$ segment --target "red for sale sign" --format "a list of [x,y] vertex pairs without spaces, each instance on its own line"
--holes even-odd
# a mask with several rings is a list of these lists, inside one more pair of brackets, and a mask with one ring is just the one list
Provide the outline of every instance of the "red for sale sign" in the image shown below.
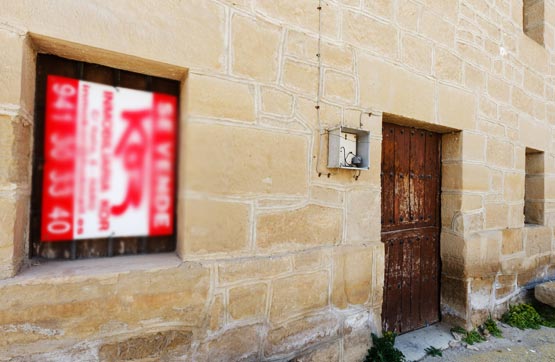
[[177,99],[171,95],[120,88],[58,76],[48,76],[47,83],[44,154],[45,158],[42,197],[41,240],[47,242],[77,239],[130,236],[151,236],[168,235],[173,233],[175,161],[177,122]]

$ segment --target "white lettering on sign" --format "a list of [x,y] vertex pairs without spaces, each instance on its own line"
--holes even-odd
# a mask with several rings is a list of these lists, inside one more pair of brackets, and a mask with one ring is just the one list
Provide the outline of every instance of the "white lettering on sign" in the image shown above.
[[43,183],[41,241],[57,241],[115,236],[148,236],[172,234],[174,227],[175,161],[177,105],[176,98],[169,95],[114,87],[57,76],[49,76],[47,82],[45,129],[45,159]]

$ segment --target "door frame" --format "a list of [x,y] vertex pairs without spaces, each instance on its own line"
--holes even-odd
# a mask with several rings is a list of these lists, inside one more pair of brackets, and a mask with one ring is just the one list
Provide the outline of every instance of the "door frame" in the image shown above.
[[[441,322],[443,317],[442,310],[442,302],[441,304],[443,290],[442,283],[442,278],[443,262],[441,252],[442,218],[442,202],[443,204],[442,194],[443,158],[444,136],[445,130],[442,132],[437,129],[443,127],[433,127],[436,125],[429,125],[432,127],[426,127],[427,123],[402,118],[395,116],[390,117],[384,113],[382,117],[382,130],[385,123],[411,128],[417,131],[422,130],[434,133],[439,137],[438,158],[438,183],[436,208],[437,208],[436,216],[437,238],[437,248],[436,252],[437,256],[437,304],[438,308],[437,313],[438,320],[432,323],[433,324]],[[386,286],[387,260],[385,260],[387,246],[382,238],[382,234],[391,232],[393,231],[383,231],[380,229],[380,238],[384,246],[384,274],[383,293],[380,317],[381,319],[381,326],[383,329],[384,321],[384,316],[386,297]],[[428,326],[426,325],[411,330],[402,332],[401,334],[407,333]],[[381,190],[380,194],[383,198],[383,185],[380,179],[380,186]],[[403,232],[411,230],[409,228],[403,228],[395,231]],[[382,163],[380,159],[380,173],[383,171],[381,167]],[[381,148],[383,151],[383,133],[382,138]],[[382,207],[380,201],[380,212],[383,212]],[[402,122],[395,122],[401,118]]]

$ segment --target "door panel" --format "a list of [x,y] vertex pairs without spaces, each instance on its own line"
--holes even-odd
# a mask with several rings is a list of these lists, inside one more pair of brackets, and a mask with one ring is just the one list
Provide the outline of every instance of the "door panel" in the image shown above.
[[386,258],[384,301],[382,312],[383,329],[403,333],[431,324],[439,320],[439,235],[440,146],[440,135],[428,131],[384,123],[383,129],[381,185],[382,183],[382,240],[385,244]]

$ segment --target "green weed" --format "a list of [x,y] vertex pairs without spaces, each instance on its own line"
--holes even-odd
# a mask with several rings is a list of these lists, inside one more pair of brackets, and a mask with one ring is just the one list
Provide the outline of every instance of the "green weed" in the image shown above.
[[373,333],[371,334],[373,345],[368,351],[364,362],[406,362],[406,359],[403,353],[394,347],[395,337],[396,339],[396,334],[392,332],[384,332],[383,337],[379,337]]
[[499,328],[495,320],[492,319],[491,314],[482,326],[482,329],[487,329],[487,330],[492,336],[500,338],[502,337],[502,332]]
[[525,329],[538,329],[542,326],[543,319],[532,305],[528,304],[521,304],[514,306],[510,306],[509,310],[503,315],[501,320],[505,323],[518,328],[522,330]]
[[466,336],[461,340],[470,345],[472,345],[476,343],[480,343],[486,340],[478,331],[474,329],[474,330],[466,332]]
[[437,357],[442,357],[442,351],[439,349],[433,346],[431,346],[427,348],[426,347],[425,351],[428,356]]

